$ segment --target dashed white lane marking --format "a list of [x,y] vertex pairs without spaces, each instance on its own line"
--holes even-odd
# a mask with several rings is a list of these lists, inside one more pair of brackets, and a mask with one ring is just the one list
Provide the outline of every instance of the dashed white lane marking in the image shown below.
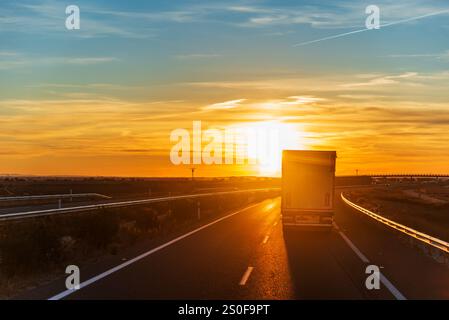
[[276,221],[273,225],[273,227],[276,227],[278,223],[278,221]]
[[140,255],[119,265],[104,272],[90,279],[85,281],[80,284],[80,289],[77,290],[71,289],[66,290],[56,295],[49,298],[48,300],[59,300],[64,298],[75,292],[88,286],[132,264],[147,257],[148,256],[169,246],[200,231],[237,214],[252,208],[261,205],[258,203],[242,209],[218,219],[212,222],[187,233],[164,244]]
[[266,235],[263,240],[262,244],[266,244],[268,241],[269,237],[270,236]]
[[248,267],[244,274],[243,275],[239,283],[240,286],[244,286],[248,280],[254,268],[254,267],[249,266],[251,267]]
[[[363,262],[367,264],[370,263],[366,256],[357,248],[354,244],[341,230],[335,222],[334,221],[334,226],[337,231],[339,234],[348,245],[356,254]],[[380,280],[381,282],[390,292],[397,300],[407,300],[405,296],[385,277],[381,272],[380,275]]]

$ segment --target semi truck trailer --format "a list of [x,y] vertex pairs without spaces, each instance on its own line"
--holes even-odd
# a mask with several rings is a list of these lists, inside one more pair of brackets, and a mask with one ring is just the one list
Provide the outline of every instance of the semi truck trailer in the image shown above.
[[331,151],[284,150],[282,157],[282,196],[281,207],[282,223],[285,228],[293,228],[315,230],[331,230],[333,223],[334,209],[333,205],[334,199],[334,189],[336,158],[336,151]]

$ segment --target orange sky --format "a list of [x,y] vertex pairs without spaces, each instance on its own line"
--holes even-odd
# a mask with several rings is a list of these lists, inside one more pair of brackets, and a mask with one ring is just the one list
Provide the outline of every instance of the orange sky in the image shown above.
[[[406,172],[446,172],[448,152],[440,140],[449,138],[447,131],[436,126],[422,126],[419,121],[436,121],[437,117],[420,105],[409,104],[406,115],[399,115],[403,103],[397,103],[396,110],[390,110],[387,102],[373,104],[358,100],[357,108],[352,100],[338,102],[324,97],[299,96],[274,99],[241,99],[198,106],[183,102],[131,102],[119,100],[84,99],[53,101],[7,101],[11,109],[20,111],[2,122],[3,151],[0,160],[0,165],[4,173],[65,175],[160,176],[188,176],[191,165],[173,165],[170,161],[170,150],[176,144],[170,141],[170,132],[177,128],[183,128],[193,134],[192,121],[202,120],[203,131],[212,128],[223,131],[231,126],[250,127],[260,123],[274,123],[275,128],[288,127],[287,135],[281,136],[281,142],[287,140],[284,147],[326,150],[338,150],[337,174],[352,174],[359,168],[359,173]],[[277,174],[273,172],[265,172],[257,166],[239,165],[206,165],[198,166],[197,175],[212,176]],[[432,104],[431,108],[438,108],[439,104]]]
[[[313,4],[308,1],[289,1],[282,6],[274,2],[247,3],[241,0],[231,0],[233,5],[196,1],[194,5],[188,2],[152,1],[135,3],[94,1],[83,3],[81,30],[68,31],[64,26],[64,3],[52,0],[37,0],[32,3],[6,0],[0,11],[9,18],[0,21],[0,174],[140,176],[189,176],[191,165],[175,165],[170,162],[171,131],[183,128],[192,133],[192,121],[201,121],[203,129],[250,128],[268,125],[281,131],[279,146],[268,158],[276,159],[282,148],[296,149],[337,150],[337,174],[400,173],[449,173],[449,93],[449,48],[447,44],[447,14],[425,15],[446,9],[439,1],[429,0],[381,2],[382,21],[400,21],[385,28],[329,39],[330,36],[365,28],[365,6],[355,1]],[[279,165],[227,165],[196,166],[198,176],[275,175],[279,173]]]

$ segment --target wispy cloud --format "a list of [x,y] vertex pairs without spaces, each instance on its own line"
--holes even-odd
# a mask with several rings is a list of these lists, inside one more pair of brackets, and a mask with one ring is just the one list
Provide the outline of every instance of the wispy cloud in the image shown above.
[[[207,3],[199,3],[192,5],[173,4],[164,9],[132,11],[114,9],[114,5],[82,4],[82,16],[82,29],[73,35],[79,37],[96,37],[113,36],[129,38],[146,38],[155,36],[163,23],[173,24],[194,23],[217,23],[243,27],[269,27],[307,25],[313,28],[326,29],[356,28],[364,26],[364,5],[350,1],[340,1],[325,6],[301,3],[301,2],[283,7],[260,3],[254,4],[249,4],[245,2],[229,4]],[[17,4],[18,9],[14,10],[4,8],[0,17],[3,31],[18,31],[32,33],[44,33],[48,31],[61,34],[66,31],[64,27],[64,4],[53,0],[47,0],[29,4]],[[435,1],[413,0],[412,4],[408,1],[400,0],[395,2],[380,0],[378,4],[382,9],[382,17],[385,27],[434,15],[448,8]],[[356,30],[344,33],[344,35],[360,32]],[[334,35],[330,37],[337,37],[342,35]]]
[[12,69],[16,68],[33,66],[52,65],[64,64],[73,65],[90,65],[108,63],[119,61],[119,59],[114,57],[33,57],[25,56],[20,54],[8,55],[0,55],[0,69],[6,70],[7,69]]
[[191,54],[185,54],[175,55],[175,58],[182,60],[197,59],[205,59],[218,58],[223,56],[219,54],[200,53],[193,53]]
[[[68,32],[65,27],[65,8],[66,4],[52,0],[46,0],[33,3],[17,3],[14,9],[9,8],[0,9],[0,23],[2,27],[0,32],[20,32],[34,34],[41,34],[57,36]],[[128,38],[145,38],[152,37],[153,34],[151,30],[144,28],[137,30],[132,28],[129,23],[115,23],[101,19],[97,19],[92,15],[97,11],[88,5],[81,6],[82,16],[81,29],[70,34],[75,37],[86,38],[112,36]]]
[[362,87],[370,86],[389,85],[396,84],[405,79],[407,80],[415,78],[419,75],[415,72],[406,72],[406,73],[395,75],[387,75],[377,76],[372,78],[367,81],[353,83],[349,83],[343,84],[340,86],[349,88]]
[[327,99],[311,96],[290,96],[286,101],[282,101],[281,104],[282,105],[299,105],[313,103],[323,101]]
[[405,54],[394,54],[388,55],[388,57],[393,58],[432,58],[440,60],[444,60],[449,59],[449,50],[447,50],[447,51],[439,53],[425,53]]
[[203,109],[206,110],[217,110],[232,109],[236,108],[240,106],[242,102],[243,102],[247,99],[239,99],[235,100],[232,100],[224,102],[217,103],[205,106]]
[[230,6],[225,8],[228,9],[226,10],[242,13],[271,13],[273,9],[257,7],[253,6]]
[[[302,42],[292,45],[295,47],[303,46],[329,40],[332,40],[364,32],[369,31],[373,32],[374,30],[365,28],[337,34],[304,42]],[[418,16],[411,17],[404,19],[396,21],[385,23],[380,25],[380,29],[400,24],[402,24],[435,16],[449,13],[449,9],[441,10],[428,13]]]
[[149,22],[171,22],[182,23],[195,21],[198,14],[198,12],[187,10],[148,12],[118,11],[108,10],[92,7],[91,12],[96,14],[116,17],[126,19],[137,19]]
[[4,51],[0,50],[0,57],[15,57],[19,55],[17,52],[9,51]]
[[106,63],[110,62],[119,61],[119,59],[112,57],[86,57],[82,58],[59,58],[49,59],[49,62],[52,63],[60,61],[62,63],[74,64],[85,65],[95,64],[102,63]]

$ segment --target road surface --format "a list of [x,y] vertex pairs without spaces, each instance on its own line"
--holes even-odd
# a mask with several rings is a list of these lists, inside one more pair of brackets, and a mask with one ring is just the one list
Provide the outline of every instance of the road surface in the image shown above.
[[[425,299],[430,298],[449,299],[449,268],[436,262],[400,240],[396,234],[379,227],[378,223],[362,216],[341,202],[336,191],[336,228],[329,234],[306,234],[284,233],[280,220],[280,198],[267,200],[195,230],[190,234],[179,237],[162,247],[149,248],[81,270],[81,282],[88,281],[87,285],[76,291],[66,291],[63,279],[26,293],[22,298],[39,299],[53,298],[58,299]],[[366,266],[371,264],[379,266],[382,273],[381,289],[369,290],[365,288]]]

